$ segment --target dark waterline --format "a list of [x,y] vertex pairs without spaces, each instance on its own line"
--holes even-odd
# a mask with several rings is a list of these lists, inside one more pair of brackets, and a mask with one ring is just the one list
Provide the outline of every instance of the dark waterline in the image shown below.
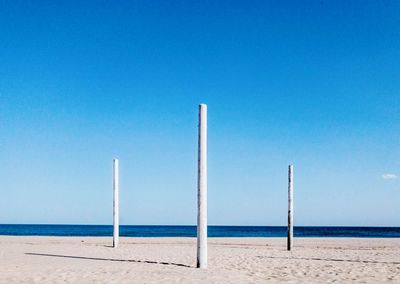
[[[37,225],[3,224],[0,227],[0,235],[27,236],[112,236],[112,225]],[[327,227],[299,226],[294,228],[294,237],[337,237],[378,238],[400,238],[400,227]],[[196,237],[196,226],[186,226],[134,225],[122,225],[120,228],[120,235],[124,237]],[[208,237],[286,237],[287,228],[283,226],[208,226]]]

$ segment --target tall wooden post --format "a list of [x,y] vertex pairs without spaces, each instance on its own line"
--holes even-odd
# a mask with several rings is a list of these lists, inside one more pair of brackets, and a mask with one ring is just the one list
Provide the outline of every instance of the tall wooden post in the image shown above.
[[207,268],[207,105],[203,104],[199,104],[199,115],[198,138],[198,205],[197,228],[197,267],[203,269]]
[[113,247],[115,248],[118,246],[119,242],[119,168],[118,159],[114,159],[114,172],[113,193]]
[[287,250],[289,251],[292,249],[293,245],[293,165],[289,165],[288,170],[288,222],[287,243]]

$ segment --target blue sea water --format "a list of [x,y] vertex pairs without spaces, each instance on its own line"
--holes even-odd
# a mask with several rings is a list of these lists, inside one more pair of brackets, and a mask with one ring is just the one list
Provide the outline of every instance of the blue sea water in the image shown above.
[[[111,225],[44,225],[0,224],[0,235],[29,236],[112,236],[113,229]],[[355,237],[362,238],[366,237],[379,238],[400,238],[400,227],[324,227],[298,226],[293,228],[295,237]],[[122,225],[120,228],[120,235],[127,237],[196,237],[196,226],[137,225]],[[208,226],[208,237],[286,237],[287,228],[283,226]]]

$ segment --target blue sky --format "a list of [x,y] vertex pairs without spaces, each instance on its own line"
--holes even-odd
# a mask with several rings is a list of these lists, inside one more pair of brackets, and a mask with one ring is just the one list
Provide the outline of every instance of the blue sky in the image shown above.
[[400,65],[400,1],[247,1],[14,1],[2,0],[0,7],[0,223],[45,223],[112,224],[112,161],[115,156],[120,160],[120,188],[121,224],[196,224],[197,110],[199,103],[208,103],[209,117],[209,224],[285,225],[287,205],[287,165],[293,162],[295,169],[295,225],[347,225],[400,226],[400,161],[399,131]]

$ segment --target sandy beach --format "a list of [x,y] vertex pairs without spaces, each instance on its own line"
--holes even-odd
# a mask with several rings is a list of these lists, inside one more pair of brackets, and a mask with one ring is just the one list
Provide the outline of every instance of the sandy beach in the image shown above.
[[209,268],[205,270],[195,269],[196,249],[195,238],[121,238],[120,248],[111,248],[112,239],[101,237],[21,237],[1,236],[0,241],[0,283],[7,283],[269,283],[281,282],[310,283],[334,282],[379,283],[385,282],[400,283],[400,239],[312,238],[296,238],[294,251],[288,253],[285,249],[285,238],[209,238]]

